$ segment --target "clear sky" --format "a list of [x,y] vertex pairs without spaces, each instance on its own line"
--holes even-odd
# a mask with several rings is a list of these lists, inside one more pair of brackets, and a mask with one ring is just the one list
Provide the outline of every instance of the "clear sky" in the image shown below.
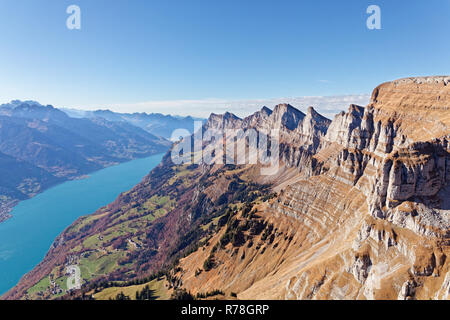
[[[176,1],[126,0],[0,0],[0,103],[15,99],[31,99],[56,106],[88,109],[109,107],[122,111],[164,111],[168,113],[189,114],[188,107],[198,101],[213,101],[208,106],[212,108],[216,99],[222,102],[309,96],[334,96],[354,94],[369,94],[376,85],[385,81],[408,76],[450,74],[450,0],[410,1],[392,0],[386,1],[344,0],[340,1],[192,0]],[[81,9],[81,30],[69,30],[66,26],[66,7],[76,3]],[[382,30],[370,30],[366,27],[367,7],[372,4],[380,6]]]

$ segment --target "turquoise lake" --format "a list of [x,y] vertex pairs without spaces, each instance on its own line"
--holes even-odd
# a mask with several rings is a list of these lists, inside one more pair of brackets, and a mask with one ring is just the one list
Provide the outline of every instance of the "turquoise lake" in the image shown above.
[[91,174],[85,179],[66,182],[47,190],[33,198],[19,203],[12,211],[12,218],[0,224],[0,295],[5,293],[17,283],[23,275],[32,270],[44,257],[56,237],[67,227],[78,218],[91,213],[113,201],[122,192],[129,190],[138,183],[155,167],[159,164],[164,154],[159,154],[150,157],[131,161],[101,170]]

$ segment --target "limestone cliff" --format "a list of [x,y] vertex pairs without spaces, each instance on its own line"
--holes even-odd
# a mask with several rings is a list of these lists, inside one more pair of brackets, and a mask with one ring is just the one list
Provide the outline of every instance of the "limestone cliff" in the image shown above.
[[291,161],[291,151],[281,150],[285,165],[295,165],[303,179],[292,179],[288,185],[273,181],[283,186],[276,200],[256,206],[257,212],[272,228],[273,237],[251,237],[245,245],[234,247],[229,245],[215,255],[217,268],[199,275],[193,275],[195,262],[204,260],[220,235],[210,241],[210,246],[196,252],[181,261],[183,272],[179,273],[184,285],[191,290],[205,292],[216,287],[238,293],[238,298],[249,299],[448,299],[450,295],[450,269],[447,257],[450,253],[449,160],[449,121],[450,92],[449,77],[424,77],[403,79],[383,84],[374,90],[371,102],[365,107],[351,105],[348,111],[338,114],[330,124],[323,119],[315,131],[315,137],[308,137],[308,115],[291,134],[291,141],[301,141],[309,147],[308,161]]

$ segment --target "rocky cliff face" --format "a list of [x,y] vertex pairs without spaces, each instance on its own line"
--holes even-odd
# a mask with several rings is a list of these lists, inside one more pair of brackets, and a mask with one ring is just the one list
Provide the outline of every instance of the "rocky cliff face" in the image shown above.
[[[322,299],[448,299],[450,270],[447,258],[450,253],[449,160],[449,115],[450,95],[449,76],[404,79],[383,84],[375,89],[370,104],[365,107],[351,105],[348,112],[342,112],[330,123],[325,120],[315,122],[314,138],[307,134],[311,129],[308,114],[292,135],[292,140],[303,141],[310,151],[301,162],[289,160],[293,149],[281,151],[285,164],[297,166],[304,179],[284,185],[277,199],[270,205],[258,207],[258,211],[275,230],[273,243],[261,238],[253,241],[258,249],[244,245],[234,251],[230,247],[221,253],[217,269],[196,277],[187,271],[182,276],[186,287],[204,292],[216,286],[239,293],[238,298]],[[198,252],[182,261],[183,270],[190,270],[193,259],[199,259],[202,253]],[[245,258],[233,260],[233,256]]]
[[[448,93],[448,77],[431,77],[400,80],[384,84],[375,89],[371,103],[365,109],[355,106],[351,106],[348,113],[338,115],[330,126],[325,139],[325,145],[339,144],[343,148],[337,159],[326,160],[347,168],[347,173],[352,177],[354,185],[363,192],[368,199],[369,213],[375,217],[386,219],[425,233],[430,232],[438,221],[442,232],[446,233],[449,226],[448,215],[439,215],[440,219],[422,216],[434,210],[447,209],[443,195],[449,180],[448,169],[448,143],[449,131],[448,122],[449,106]],[[407,218],[401,216],[400,211],[406,208],[413,213]],[[411,220],[411,216],[417,216],[415,224]],[[431,210],[419,210],[422,205]],[[420,228],[417,224],[419,220],[423,223]],[[431,203],[437,203],[430,208]]]

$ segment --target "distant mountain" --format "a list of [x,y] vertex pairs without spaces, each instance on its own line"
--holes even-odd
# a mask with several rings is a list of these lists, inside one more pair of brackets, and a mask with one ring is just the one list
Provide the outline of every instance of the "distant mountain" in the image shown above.
[[45,106],[33,101],[23,102],[16,100],[0,106],[0,220],[4,219],[7,212],[13,204],[20,200],[30,197],[55,184],[68,179],[73,179],[83,175],[108,166],[136,158],[143,157],[158,153],[164,152],[170,147],[171,143],[127,122],[117,122],[109,121],[103,118],[71,118],[65,113],[51,106]]
[[127,122],[133,125],[141,128],[152,134],[168,139],[170,139],[173,132],[178,129],[186,129],[192,134],[194,130],[194,121],[204,121],[204,119],[198,118],[194,118],[189,116],[185,117],[159,114],[160,113],[118,113],[108,110],[87,111],[71,109],[62,109],[65,113],[71,117],[80,118],[102,118],[114,122]]

